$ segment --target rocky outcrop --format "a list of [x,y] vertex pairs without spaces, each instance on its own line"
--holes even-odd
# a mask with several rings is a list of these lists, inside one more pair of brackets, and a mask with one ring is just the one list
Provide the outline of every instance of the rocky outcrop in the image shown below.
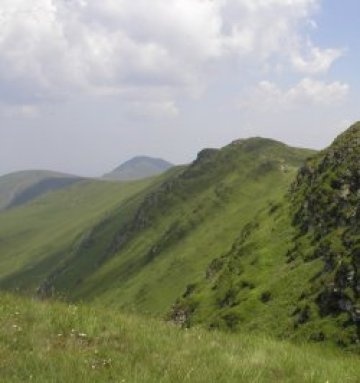
[[[324,265],[322,271],[313,277],[311,281],[313,287],[312,292],[304,294],[316,303],[321,317],[336,316],[347,312],[349,324],[357,327],[357,339],[351,341],[360,341],[360,123],[357,123],[344,133],[338,137],[330,147],[311,159],[301,168],[291,190],[291,198],[294,209],[293,223],[299,230],[300,234],[296,239],[294,249],[289,255],[291,261],[303,255],[304,261],[309,261],[321,259]],[[301,241],[310,241],[313,250],[304,256],[301,251]],[[298,316],[296,322],[302,324]]]

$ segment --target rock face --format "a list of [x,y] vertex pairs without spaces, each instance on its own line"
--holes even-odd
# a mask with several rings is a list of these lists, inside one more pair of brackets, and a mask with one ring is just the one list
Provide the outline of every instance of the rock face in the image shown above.
[[[346,313],[348,317],[348,321],[342,325],[352,327],[356,330],[348,341],[357,343],[360,339],[360,123],[357,123],[344,133],[338,137],[330,147],[311,159],[302,167],[292,188],[292,202],[295,209],[293,223],[299,228],[300,232],[293,251],[289,254],[292,260],[302,255],[305,261],[319,259],[323,260],[323,270],[312,281],[312,288],[303,293],[303,297],[311,301],[315,302],[322,317],[334,317]],[[312,244],[312,251],[304,255],[300,249],[307,240]],[[298,314],[296,321],[301,322]]]

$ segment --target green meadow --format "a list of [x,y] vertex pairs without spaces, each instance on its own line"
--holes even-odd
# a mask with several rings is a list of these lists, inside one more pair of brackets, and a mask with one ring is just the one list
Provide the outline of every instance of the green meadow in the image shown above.
[[197,327],[187,330],[182,330],[173,324],[133,315],[125,315],[110,309],[96,309],[89,306],[48,302],[38,302],[5,294],[0,294],[0,380],[8,383],[29,382],[45,383],[80,382],[129,382],[134,383],[157,382],[202,382],[247,383],[252,382],[331,383],[345,382],[354,383],[359,381],[360,369],[358,358],[332,349],[311,345],[294,345],[265,336],[255,336],[247,332],[230,335],[215,331],[210,332]]

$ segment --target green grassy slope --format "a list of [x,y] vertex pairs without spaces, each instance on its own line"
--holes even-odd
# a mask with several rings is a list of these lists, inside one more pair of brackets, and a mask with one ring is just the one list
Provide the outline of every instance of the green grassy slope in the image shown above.
[[256,213],[279,200],[287,190],[298,168],[312,152],[288,147],[281,143],[269,139],[254,138],[235,142],[220,150],[208,149],[201,152],[195,162],[188,167],[172,169],[156,179],[127,184],[105,183],[90,181],[81,183],[65,190],[52,193],[25,206],[0,214],[0,287],[10,289],[18,288],[32,292],[38,288],[41,296],[48,296],[54,293],[64,295],[71,300],[95,300],[102,304],[109,304],[163,315],[190,282],[202,279],[207,264],[225,250],[229,249],[243,227]]
[[32,170],[30,171],[22,171],[5,175],[0,177],[0,211],[9,207],[22,204],[35,198],[51,190],[63,188],[82,179],[75,176],[50,171]]
[[205,278],[200,282],[191,284],[179,299],[170,314],[174,320],[188,326],[198,323],[204,323],[210,328],[219,328],[233,330],[255,330],[274,334],[279,337],[288,337],[318,341],[331,341],[341,346],[359,351],[359,287],[358,283],[360,203],[359,199],[360,179],[360,124],[357,124],[338,138],[332,146],[307,161],[306,165],[302,167],[290,191],[276,203],[254,216],[233,244],[230,250],[221,252],[208,266]]
[[23,206],[5,211],[0,214],[0,286],[4,288],[20,289],[33,291],[56,269],[63,266],[67,260],[77,253],[79,246],[92,231],[94,227],[101,224],[112,212],[117,211],[121,221],[123,211],[127,212],[131,208],[125,203],[131,196],[136,206],[136,195],[149,186],[154,180],[149,180],[140,182],[126,183],[118,183],[102,181],[83,181],[63,190],[50,193]]
[[280,198],[286,192],[299,166],[309,154],[309,151],[290,148],[275,141],[255,138],[234,143],[220,150],[206,150],[200,153],[198,159],[182,173],[166,182],[156,192],[149,194],[140,207],[133,221],[123,232],[125,238],[115,255],[92,275],[82,281],[70,292],[73,299],[95,299],[99,302],[156,314],[164,313],[190,282],[202,279],[207,264],[221,252],[230,247],[244,225],[254,214]]
[[357,357],[341,354],[334,350],[306,345],[295,346],[285,342],[275,341],[268,337],[250,335],[246,332],[230,336],[223,333],[209,332],[196,328],[185,331],[173,325],[122,314],[109,309],[96,309],[84,306],[67,305],[56,303],[40,303],[0,293],[0,380],[9,383],[32,382],[38,383],[59,382],[129,382],[134,383],[157,382],[190,382],[195,383],[222,382],[227,383],[270,382],[308,383],[343,382],[354,383],[359,381],[360,367]]
[[59,294],[73,301],[83,301],[160,316],[166,314],[173,320],[185,326],[204,325],[209,328],[241,332],[266,333],[279,338],[328,342],[359,352],[360,332],[359,280],[360,216],[359,190],[360,186],[360,124],[356,124],[337,139],[331,147],[315,155],[312,151],[291,148],[276,141],[258,138],[237,141],[219,150],[205,148],[191,166],[174,169],[154,180],[125,184],[94,182],[85,182],[36,200],[29,205],[0,214],[0,287],[7,288],[19,287],[33,292],[40,284],[40,296]]

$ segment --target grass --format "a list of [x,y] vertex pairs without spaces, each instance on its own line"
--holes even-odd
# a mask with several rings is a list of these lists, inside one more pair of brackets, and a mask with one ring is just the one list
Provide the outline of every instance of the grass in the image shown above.
[[[282,201],[284,205],[278,207],[275,213],[269,213],[271,207],[264,208],[253,220],[245,239],[242,232],[234,242],[229,251],[225,251],[218,258],[217,267],[208,264],[208,270],[212,270],[210,276],[197,282],[192,293],[178,301],[178,307],[189,308],[191,314],[187,324],[191,326],[201,323],[210,328],[218,328],[224,330],[239,331],[243,330],[261,333],[267,333],[280,338],[287,338],[310,339],[313,329],[300,333],[294,330],[294,319],[292,313],[298,305],[301,292],[310,285],[309,280],[321,267],[321,262],[288,264],[286,255],[288,250],[292,247],[292,241],[295,231],[291,224],[287,205]],[[263,299],[263,293],[267,298]]]
[[[294,235],[289,216],[281,205],[299,167],[310,152],[306,150],[295,149],[274,141],[263,139],[251,139],[230,145],[222,149],[202,152],[191,166],[171,172],[156,181],[156,185],[103,183],[76,186],[44,197],[26,206],[0,215],[0,225],[3,242],[0,246],[0,264],[6,274],[0,283],[0,287],[9,288],[20,287],[31,292],[44,281],[67,299],[74,302],[80,301],[153,316],[164,317],[189,284],[197,284],[194,293],[185,303],[196,309],[191,319],[192,324],[204,323],[209,326],[224,329],[264,332],[282,338],[294,335],[294,318],[290,315],[296,308],[302,288],[308,284],[308,277],[317,271],[318,264],[302,265],[295,269],[287,263],[286,255]],[[209,264],[225,255],[228,267],[215,282],[204,278]],[[246,245],[238,243],[244,229],[251,222],[258,226],[250,233]],[[271,298],[265,304],[261,299],[262,293],[269,293]],[[308,329],[305,338],[312,337],[313,329]],[[72,204],[73,200],[83,201],[77,205]],[[227,302],[229,294],[233,297]]]
[[[223,149],[203,152],[195,163],[185,169],[174,169],[156,179],[122,184],[105,182],[84,181],[64,190],[50,193],[26,205],[0,214],[0,287],[32,292],[41,284],[48,283],[58,292],[73,300],[91,300],[96,298],[100,304],[109,304],[162,315],[184,290],[187,284],[202,278],[207,265],[213,259],[229,249],[244,225],[251,219],[255,212],[267,206],[270,201],[279,199],[284,194],[293,178],[297,168],[310,151],[291,148],[275,141],[263,139],[251,139],[241,143],[229,145]],[[122,236],[126,239],[117,245]]]
[[[318,342],[326,342],[359,353],[359,321],[358,276],[357,269],[360,239],[359,210],[359,151],[360,124],[351,128],[337,139],[332,146],[308,161],[299,173],[289,193],[253,215],[250,223],[232,244],[231,249],[220,254],[216,262],[210,263],[206,277],[196,283],[189,292],[178,300],[172,314],[175,319],[180,318],[188,327],[203,322],[207,327],[238,331],[245,330],[263,332],[282,338],[293,338]],[[343,195],[344,188],[348,191]]]
[[[64,190],[51,193],[26,205],[0,214],[0,286],[4,288],[18,287],[31,292],[44,280],[71,303],[39,302],[0,293],[0,381],[11,382],[33,381],[38,382],[301,382],[360,382],[359,356],[344,351],[359,351],[354,324],[349,325],[349,313],[335,311],[323,316],[315,304],[307,303],[320,292],[314,280],[325,271],[322,258],[313,256],[316,241],[293,225],[293,207],[286,195],[298,169],[309,152],[291,148],[271,140],[251,139],[230,145],[221,150],[206,150],[187,168],[174,170],[160,178],[134,183],[83,182]],[[186,331],[157,318],[163,318],[175,301],[174,313],[184,310],[189,327]],[[337,230],[331,245],[338,254],[340,241]],[[351,227],[356,235],[357,220]],[[296,339],[296,344],[288,343],[289,338]],[[291,256],[297,251],[302,252],[296,257]],[[310,340],[319,342],[305,345]]]
[[79,241],[95,225],[104,219],[115,210],[120,208],[125,201],[150,186],[153,180],[147,180],[129,183],[121,183],[101,181],[83,181],[63,190],[49,193],[23,206],[0,213],[0,286],[10,288],[18,288],[33,291],[46,276],[60,263],[70,256]]
[[[234,193],[228,202],[217,205],[211,189],[198,194],[190,201],[180,204],[167,211],[166,215],[161,215],[161,220],[152,223],[151,227],[136,237],[106,264],[80,286],[75,295],[86,300],[90,297],[100,296],[102,301],[107,300],[112,303],[129,306],[134,306],[138,309],[158,313],[164,312],[184,290],[187,284],[202,278],[209,262],[231,247],[233,241],[246,223],[252,217],[254,210],[266,206],[271,199],[276,197],[286,190],[290,177],[272,173],[269,177],[264,177],[261,184],[249,182],[237,189],[233,186]],[[171,237],[171,242],[158,252],[152,261],[144,264],[141,263],[151,248],[160,247],[165,238],[168,228],[178,224],[187,234]],[[196,206],[202,206],[203,219],[196,210]],[[256,207],[249,202],[250,197],[256,199]],[[117,278],[124,273],[128,274],[123,278]],[[129,273],[129,265],[134,267]],[[268,189],[268,193],[263,192]]]
[[214,331],[210,332],[197,328],[182,330],[172,324],[132,315],[125,315],[109,309],[95,309],[89,306],[46,302],[42,303],[6,294],[0,294],[0,380],[7,383],[30,382],[43,383],[70,382],[126,382],[137,383],[152,382],[156,383],[197,382],[246,382],[337,383],[359,382],[360,370],[359,358],[320,346],[298,345],[274,340],[268,337],[250,335],[246,332],[232,335]]
[[[154,314],[163,314],[184,291],[187,284],[201,280],[210,261],[227,251],[246,223],[250,221],[256,212],[268,206],[271,201],[281,199],[288,188],[297,170],[297,166],[307,156],[308,152],[289,148],[278,143],[267,140],[254,139],[239,145],[231,145],[196,162],[176,179],[175,185],[162,196],[156,195],[157,202],[143,210],[145,217],[149,217],[150,224],[138,232],[106,263],[80,284],[72,293],[72,298],[87,300],[95,299],[99,303]],[[288,167],[286,173],[280,169],[283,163]]]

